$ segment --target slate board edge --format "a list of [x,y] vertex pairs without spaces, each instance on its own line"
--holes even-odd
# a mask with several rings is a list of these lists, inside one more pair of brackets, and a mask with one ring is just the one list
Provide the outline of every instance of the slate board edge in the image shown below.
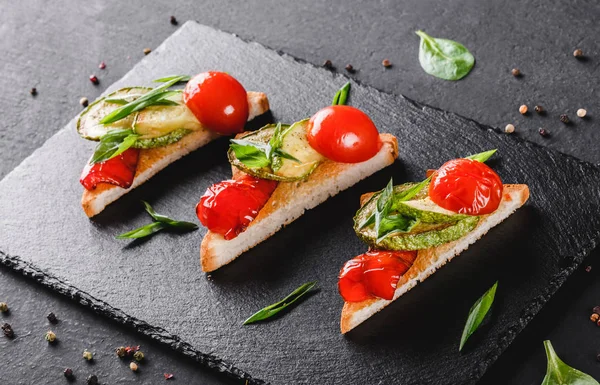
[[[264,380],[256,379],[244,371],[213,355],[200,352],[191,345],[160,327],[155,327],[116,308],[40,269],[17,256],[11,256],[0,250],[0,263],[16,272],[32,279],[38,283],[87,307],[99,315],[105,316],[116,322],[170,347],[181,354],[231,378],[242,380],[246,380],[248,384],[268,384]],[[561,271],[552,278],[545,293],[535,298],[527,308],[523,310],[522,315],[518,323],[510,325],[508,329],[498,337],[495,352],[489,353],[472,373],[468,379],[470,384],[476,382],[489,367],[504,351],[512,342],[516,336],[534,317],[587,256],[600,243],[600,232],[580,252],[573,256],[559,256],[566,261],[570,261]],[[358,85],[398,98],[404,99],[416,108],[424,111],[429,109],[460,118],[481,130],[491,130],[500,135],[506,135],[502,130],[477,122],[470,118],[417,102],[403,95],[392,94],[350,78],[343,74],[330,71],[300,58],[295,57],[280,50],[276,50],[262,44],[242,38],[235,34],[209,27],[218,31],[231,35],[245,43],[275,52],[281,57],[320,71],[326,71],[335,78],[349,80]],[[600,166],[587,162],[565,153],[547,148],[539,144],[531,142],[517,136],[512,136],[514,140],[528,147],[556,153],[567,158],[583,167],[600,172]],[[188,21],[169,37],[179,34],[188,24],[200,24],[195,21]],[[146,59],[142,59],[127,72],[123,77],[134,71]],[[102,93],[102,97],[112,91],[110,86]],[[20,165],[3,178],[8,178]],[[170,38],[167,38],[156,50],[160,48]],[[70,123],[64,128],[56,133],[68,129]],[[21,163],[36,154],[37,150]]]

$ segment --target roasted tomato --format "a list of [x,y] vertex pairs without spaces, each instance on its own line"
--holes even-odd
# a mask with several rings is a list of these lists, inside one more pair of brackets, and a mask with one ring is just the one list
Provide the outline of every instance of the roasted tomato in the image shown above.
[[379,251],[370,251],[355,258],[347,262],[342,269],[339,276],[338,287],[340,293],[346,302],[359,302],[376,297],[388,300],[393,299],[397,284],[400,278],[412,265],[417,255],[417,251]]
[[197,215],[202,224],[211,231],[223,235],[225,239],[233,239],[248,226],[268,200],[277,185],[276,181],[267,180],[245,175],[238,179],[220,182],[209,187],[201,199],[196,208]]
[[243,86],[234,78],[227,73],[211,71],[198,74],[188,82],[183,92],[183,101],[204,127],[223,135],[230,135],[243,132],[249,113],[247,94]]
[[458,213],[470,215],[481,215],[493,213],[498,207],[502,198],[503,186],[501,179],[491,168],[484,163],[468,159],[456,159],[447,162],[434,173],[429,188],[429,195],[433,202],[444,208]]
[[307,136],[310,145],[322,155],[334,161],[344,163],[357,163],[365,161],[376,155],[382,145],[377,128],[368,116],[357,108],[343,105],[334,105],[322,109],[309,119]]
[[139,149],[130,148],[119,155],[108,160],[91,165],[86,165],[80,177],[80,183],[88,190],[92,190],[96,188],[99,183],[107,183],[119,186],[123,188],[129,188],[132,184],[136,172],[139,155]]

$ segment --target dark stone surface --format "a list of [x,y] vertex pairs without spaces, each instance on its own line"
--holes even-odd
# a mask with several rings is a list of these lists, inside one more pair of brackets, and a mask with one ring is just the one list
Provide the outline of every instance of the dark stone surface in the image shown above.
[[[80,110],[78,99],[85,95],[92,101],[107,86],[122,76],[143,56],[142,48],[157,46],[177,28],[168,23],[172,13],[181,21],[191,19],[229,31],[320,64],[327,58],[332,59],[342,73],[345,62],[351,62],[359,70],[353,77],[386,90],[411,97],[500,127],[513,118],[521,135],[593,162],[599,163],[596,112],[600,103],[597,84],[598,66],[599,3],[587,0],[541,2],[484,2],[473,0],[446,2],[416,0],[365,2],[335,0],[319,6],[314,0],[280,1],[229,1],[125,2],[113,0],[94,3],[67,0],[51,5],[39,0],[4,2],[0,7],[0,89],[13,91],[0,93],[3,121],[0,125],[0,176],[4,176]],[[546,368],[541,339],[550,338],[565,361],[599,377],[596,338],[600,330],[588,320],[591,307],[597,304],[600,283],[597,266],[590,275],[580,271],[553,299],[480,383],[487,384],[538,384]],[[432,34],[460,40],[476,55],[477,63],[471,75],[458,83],[444,82],[423,74],[418,64],[415,28],[422,28]],[[33,318],[36,307],[44,308],[55,299],[44,290],[35,290],[35,296],[28,295],[31,289],[27,280],[11,279],[0,269],[0,297],[17,299],[27,295],[30,305],[23,310]],[[45,364],[52,365],[55,359],[40,354],[26,372],[9,370],[10,383],[25,382],[46,373]],[[0,349],[0,362],[10,355],[21,368],[38,346],[36,339],[20,340],[19,351]],[[524,101],[531,106],[540,103],[552,113],[545,117],[521,117],[515,110]],[[86,328],[106,328],[103,317],[85,317],[85,327],[71,331],[74,341],[87,339]],[[177,373],[189,373],[185,383],[206,383],[204,374],[190,366],[179,365]],[[122,341],[105,336],[89,341],[100,350],[109,350]],[[82,319],[80,306],[64,302],[65,318]],[[541,124],[562,135],[548,139],[539,138],[534,130]],[[558,114],[565,110],[576,124],[568,129],[557,122]],[[587,108],[592,118],[583,124],[573,116],[579,106]],[[577,45],[588,54],[588,61],[574,61],[571,53]],[[129,378],[132,383],[163,383],[142,375]],[[391,58],[395,66],[385,71],[379,64],[384,57]],[[515,80],[507,72],[516,65],[525,76]],[[101,82],[96,88],[87,80],[90,73],[97,73]],[[29,88],[36,86],[39,94],[31,99]],[[96,65],[103,60],[108,64],[106,70],[99,70]],[[140,338],[125,330],[130,341]],[[597,253],[584,264],[595,264]]]
[[[366,111],[381,130],[395,133],[400,139],[400,162],[319,207],[235,263],[213,274],[210,281],[199,271],[197,257],[199,239],[204,230],[181,236],[162,234],[146,241],[123,246],[114,240],[113,235],[148,221],[137,203],[142,197],[151,201],[158,210],[182,219],[193,219],[193,206],[208,183],[228,177],[229,167],[222,155],[227,142],[217,142],[181,161],[117,203],[90,224],[76,205],[82,189],[76,182],[66,184],[61,175],[77,175],[93,144],[81,142],[69,124],[0,183],[0,249],[6,253],[1,259],[18,266],[29,261],[91,295],[97,297],[134,318],[144,320],[185,340],[201,352],[214,354],[259,378],[276,383],[333,383],[394,381],[400,372],[405,383],[471,383],[477,380],[597,243],[600,220],[594,215],[600,205],[600,170],[593,166],[492,130],[466,119],[354,84],[351,103]],[[420,180],[425,169],[457,156],[497,147],[502,155],[493,164],[505,181],[529,183],[533,198],[529,204],[461,256],[387,310],[347,337],[338,334],[341,301],[336,289],[336,275],[341,263],[365,249],[352,232],[350,224],[360,193],[380,188],[392,174],[397,180]],[[189,73],[199,68],[219,68],[234,74],[248,88],[267,91],[276,120],[293,121],[305,117],[327,103],[345,79],[268,51],[257,44],[246,44],[231,36],[189,23],[113,87],[142,83],[168,73]],[[456,345],[469,305],[498,278],[502,286],[493,321],[464,354],[456,354]],[[293,312],[275,322],[244,328],[239,324],[250,313],[309,279],[318,279],[321,290]],[[169,342],[170,336],[142,326],[141,331]],[[443,329],[430,314],[432,308],[445,315]],[[149,295],[138,287],[157,288]],[[50,166],[50,160],[64,165],[61,169]],[[330,223],[320,219],[334,216],[339,219]],[[39,202],[34,213],[28,201]],[[187,47],[200,48],[186,55]],[[412,333],[398,333],[399,327]],[[168,192],[158,186],[170,185]],[[292,94],[296,103],[288,103]]]

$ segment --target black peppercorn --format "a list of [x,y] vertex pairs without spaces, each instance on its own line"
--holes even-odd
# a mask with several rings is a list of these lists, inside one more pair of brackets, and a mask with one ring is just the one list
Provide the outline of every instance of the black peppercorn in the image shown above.
[[30,93],[32,96],[36,96],[37,94],[37,89],[34,87],[30,89]]
[[539,130],[539,134],[543,137],[545,137],[549,136],[549,135],[548,131],[544,128],[540,128]]
[[6,323],[4,323],[1,328],[3,331],[5,336],[9,338],[13,338],[14,336],[14,332],[10,324]]
[[569,119],[567,115],[565,114],[561,114],[560,117],[560,121],[565,124],[568,124],[569,123]]
[[73,377],[73,370],[70,368],[66,368],[64,371],[64,376],[68,379],[72,379]]
[[56,315],[52,312],[50,312],[47,316],[47,318],[49,322],[54,324],[58,322]]
[[331,69],[333,68],[333,64],[332,64],[331,60],[325,60],[324,64],[323,62],[323,67],[327,69]]
[[597,357],[596,357],[599,362],[600,360],[600,354],[598,354]]
[[87,384],[90,385],[98,385],[98,379],[96,375],[90,375],[87,379]]
[[592,313],[600,314],[600,306],[595,306],[592,311],[594,312]]
[[173,25],[177,25],[178,23],[177,18],[176,20],[175,16],[171,16],[170,19],[170,23]]
[[539,114],[542,114],[544,111],[543,107],[542,107],[538,105],[537,104],[534,108],[535,112]]
[[345,67],[346,71],[349,71],[347,72],[351,73],[355,72],[354,68],[351,64],[347,64]]

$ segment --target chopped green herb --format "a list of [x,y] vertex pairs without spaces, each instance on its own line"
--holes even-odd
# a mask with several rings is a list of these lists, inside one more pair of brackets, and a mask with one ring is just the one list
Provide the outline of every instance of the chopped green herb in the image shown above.
[[199,227],[194,223],[174,220],[166,216],[156,213],[149,203],[142,201],[148,214],[153,218],[155,222],[149,224],[125,233],[118,235],[116,239],[133,239],[142,238],[153,234],[165,229],[171,229],[183,231],[188,231],[195,230]]
[[471,335],[477,330],[493,304],[498,283],[497,281],[493,286],[480,297],[471,308],[462,334],[459,349],[461,351],[464,345]]
[[347,82],[341,89],[337,91],[333,99],[332,105],[345,105],[347,100],[351,85],[351,83]]
[[291,305],[312,289],[316,284],[316,282],[309,282],[304,284],[295,290],[287,296],[282,300],[276,303],[266,307],[260,310],[243,322],[244,326],[249,324],[267,319],[271,317],[285,309]]

